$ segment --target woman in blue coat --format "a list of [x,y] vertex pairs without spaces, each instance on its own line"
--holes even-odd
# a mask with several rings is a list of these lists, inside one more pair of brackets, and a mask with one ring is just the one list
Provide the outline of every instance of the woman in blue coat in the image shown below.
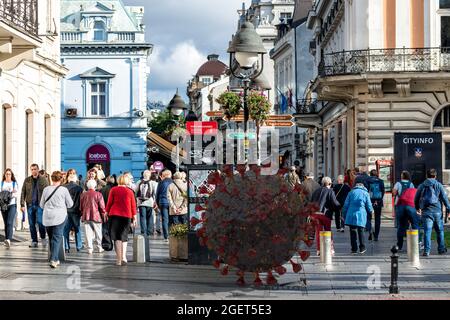
[[352,254],[357,254],[358,252],[357,237],[359,240],[359,252],[362,254],[366,252],[364,241],[364,231],[367,221],[367,216],[374,211],[368,191],[362,183],[358,183],[349,194],[345,202],[343,210],[343,215],[345,219],[345,225],[350,227]]

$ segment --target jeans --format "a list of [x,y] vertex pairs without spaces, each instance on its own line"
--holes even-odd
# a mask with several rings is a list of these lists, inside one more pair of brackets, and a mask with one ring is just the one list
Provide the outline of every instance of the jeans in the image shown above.
[[145,234],[148,236],[152,235],[154,230],[153,214],[153,210],[151,207],[141,206],[140,205],[139,210],[140,216],[139,214],[140,222],[141,234]]
[[342,211],[340,210],[336,210],[335,212],[334,210],[335,221],[335,225],[338,230],[342,228],[344,228],[344,224],[342,220]]
[[50,261],[59,261],[59,258],[61,243],[63,239],[63,235],[64,227],[67,221],[67,217],[66,219],[62,224],[54,226],[46,227],[46,230],[49,237],[50,251],[51,253],[50,257]]
[[164,205],[159,207],[162,221],[162,226],[164,239],[168,239],[169,220],[169,205],[165,206]]
[[[331,219],[326,216],[327,215],[319,214],[311,214],[312,218],[315,220],[316,230],[315,236],[317,245],[317,251],[321,250],[320,249],[320,231],[331,231]],[[333,248],[333,243],[332,246]]]
[[396,207],[396,217],[398,218],[397,241],[397,245],[401,251],[403,247],[404,237],[410,224],[413,230],[418,230],[419,226],[418,216],[417,216],[415,208],[408,206],[402,205]]
[[36,224],[38,224],[38,228],[40,236],[41,239],[44,240],[46,236],[46,229],[43,225],[42,223],[38,223],[38,215],[42,216],[43,212],[43,209],[38,206],[30,206],[28,209],[28,218],[30,227],[30,231],[32,242],[38,243]]
[[82,247],[82,237],[80,224],[81,216],[77,214],[69,213],[68,212],[68,216],[67,221],[64,228],[64,234],[65,250],[70,250],[70,240],[69,235],[72,228],[75,230],[75,237],[76,249],[81,251]]
[[[375,215],[375,230],[374,235],[375,239],[378,239],[380,231],[381,223],[381,216],[382,208],[383,207],[374,205],[373,207]],[[366,229],[369,234],[372,232],[372,214],[368,214],[367,216],[367,220]]]
[[169,226],[171,226],[175,224],[185,224],[187,221],[187,215],[185,214],[183,215],[175,215],[169,216]]
[[17,211],[17,206],[18,205],[15,204],[8,206],[8,210],[5,212],[2,211],[2,214],[5,227],[5,236],[6,240],[12,240],[15,222]]
[[362,251],[365,249],[364,236],[364,227],[354,226],[349,226],[350,228],[351,248],[352,252],[357,252],[358,250],[357,237],[359,241],[359,250]]
[[436,212],[434,213],[428,213],[422,216],[422,221],[424,228],[424,252],[429,254],[431,250],[431,239],[432,229],[436,230],[438,247],[438,252],[441,253],[445,252],[446,250],[444,239],[444,233],[443,216],[442,212]]

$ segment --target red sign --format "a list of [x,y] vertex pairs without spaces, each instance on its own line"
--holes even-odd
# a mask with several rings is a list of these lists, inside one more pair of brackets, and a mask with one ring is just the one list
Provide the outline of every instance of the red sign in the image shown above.
[[218,127],[218,123],[214,121],[189,121],[191,122],[186,122],[186,128],[187,132],[191,135],[201,135],[208,134],[213,135],[217,134]]
[[86,155],[86,159],[87,163],[91,163],[108,162],[110,161],[110,154],[108,149],[105,146],[98,144],[90,147],[87,151]]

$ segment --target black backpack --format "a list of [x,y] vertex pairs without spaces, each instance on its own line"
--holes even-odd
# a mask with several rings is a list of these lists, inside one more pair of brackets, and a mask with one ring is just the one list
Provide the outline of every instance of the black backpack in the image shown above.
[[0,210],[3,212],[7,212],[8,210],[8,206],[12,198],[12,192],[8,191],[1,191],[0,194]]

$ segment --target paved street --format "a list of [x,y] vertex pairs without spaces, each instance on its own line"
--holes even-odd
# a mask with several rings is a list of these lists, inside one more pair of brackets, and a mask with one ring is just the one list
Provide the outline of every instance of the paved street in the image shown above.
[[[84,299],[88,298],[103,299],[289,299],[344,299],[427,298],[446,299],[450,298],[450,256],[436,256],[436,244],[433,243],[432,256],[421,260],[421,266],[417,268],[411,267],[407,261],[406,254],[401,254],[399,284],[401,295],[392,298],[387,294],[390,281],[390,249],[395,240],[394,228],[391,221],[383,221],[382,233],[379,242],[369,243],[367,253],[363,256],[350,256],[349,232],[334,234],[336,253],[332,267],[325,268],[316,256],[312,256],[304,265],[305,274],[299,275],[289,272],[280,278],[278,287],[270,289],[249,287],[242,288],[235,285],[236,277],[232,271],[229,276],[221,276],[219,271],[210,266],[192,266],[181,263],[170,262],[168,258],[168,245],[160,239],[152,239],[151,244],[151,262],[144,265],[130,263],[124,267],[114,266],[114,253],[110,252],[89,256],[86,252],[69,254],[67,262],[55,270],[49,268],[46,259],[46,251],[42,248],[32,250],[28,248],[29,242],[15,242],[11,250],[0,247],[0,299]],[[374,270],[380,272],[380,289],[369,290],[367,280]],[[81,285],[77,286],[77,276],[72,273],[80,270]],[[19,238],[26,238],[28,234],[17,232]],[[306,276],[306,287],[299,282]],[[132,254],[130,249],[127,256],[131,262]]]

